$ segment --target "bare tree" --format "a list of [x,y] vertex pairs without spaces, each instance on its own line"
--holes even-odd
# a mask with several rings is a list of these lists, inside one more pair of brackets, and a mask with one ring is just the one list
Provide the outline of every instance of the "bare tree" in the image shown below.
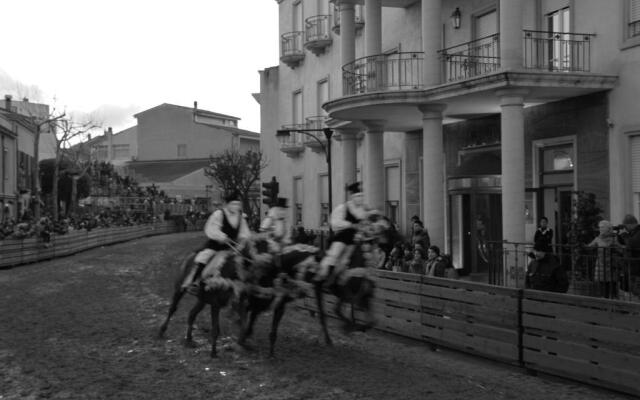
[[55,127],[57,123],[65,117],[65,112],[57,113],[55,107],[46,118],[40,118],[35,116],[31,116],[35,125],[34,150],[34,161],[32,167],[32,191],[34,198],[34,214],[36,221],[40,219],[41,209],[41,187],[39,163],[39,151],[41,134],[44,127],[49,127],[48,131],[53,131],[55,137]]
[[84,122],[78,122],[72,117],[57,120],[56,124],[57,130],[54,136],[55,140],[55,159],[52,185],[53,211],[53,219],[57,221],[59,213],[58,188],[58,182],[60,173],[65,171],[60,171],[60,165],[64,156],[70,152],[68,150],[71,146],[72,142],[81,141],[93,130],[101,126],[95,122],[91,118],[87,118]]
[[221,187],[224,195],[237,191],[239,192],[243,203],[243,208],[247,214],[250,225],[254,226],[259,219],[259,204],[257,209],[251,203],[250,191],[260,189],[257,185],[260,179],[261,171],[268,165],[264,159],[262,153],[249,150],[245,154],[241,154],[238,150],[233,149],[211,158],[209,167],[205,169],[205,175],[216,181]]

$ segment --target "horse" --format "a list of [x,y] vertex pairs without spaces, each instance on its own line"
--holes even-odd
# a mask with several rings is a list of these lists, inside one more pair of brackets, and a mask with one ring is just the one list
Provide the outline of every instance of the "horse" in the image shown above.
[[[197,302],[189,312],[187,329],[185,341],[185,346],[190,347],[197,346],[192,337],[193,325],[198,314],[209,304],[211,311],[211,349],[210,356],[213,358],[217,357],[216,343],[219,335],[219,318],[220,310],[234,300],[234,305],[239,317],[239,325],[243,325],[245,307],[242,302],[246,301],[243,283],[250,272],[250,263],[248,258],[236,248],[230,245],[231,249],[217,252],[202,272],[203,280],[196,294]],[[178,276],[174,283],[174,290],[168,314],[159,331],[158,338],[162,338],[166,331],[170,320],[185,293],[191,293],[182,285],[196,266],[194,260],[198,252],[191,252],[181,263]],[[214,271],[214,277],[207,276],[208,271]]]
[[[368,274],[367,257],[376,239],[386,232],[386,228],[375,220],[364,224],[358,236],[358,242],[350,263],[351,267],[339,273],[330,285],[314,279],[319,263],[319,251],[317,247],[301,244],[286,246],[281,254],[272,255],[259,269],[260,276],[247,291],[246,311],[249,317],[247,324],[239,335],[238,344],[246,347],[246,339],[252,335],[254,324],[259,314],[272,307],[274,311],[271,326],[269,355],[273,357],[278,328],[285,311],[286,304],[307,294],[307,289],[312,289],[315,296],[318,314],[325,342],[329,347],[333,344],[327,328],[324,306],[325,291],[338,299],[334,312],[344,323],[343,327],[345,331],[366,330],[372,327],[375,323],[370,305],[374,294],[375,284]],[[350,320],[342,313],[343,305],[347,303],[365,312],[365,324],[358,324],[353,315]],[[265,241],[258,236],[254,241],[254,250],[263,255],[267,248]]]

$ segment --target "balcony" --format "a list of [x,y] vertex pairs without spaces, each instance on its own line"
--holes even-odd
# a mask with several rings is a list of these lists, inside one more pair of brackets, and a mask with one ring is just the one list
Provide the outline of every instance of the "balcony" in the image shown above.
[[[364,26],[364,22],[363,5],[355,5],[355,17],[354,19],[356,32],[361,30]],[[338,5],[334,5],[333,19],[333,23],[332,30],[335,34],[340,35],[340,13]]]
[[[308,132],[303,138],[303,142],[306,147],[310,148],[313,152],[318,153],[322,153],[323,149],[322,145],[326,145],[327,140],[325,134],[319,131],[317,132]],[[322,129],[326,128],[326,124],[327,116],[312,116],[306,118],[307,123],[306,124],[306,129]],[[320,141],[320,143],[316,140],[307,135],[312,135]]]
[[423,89],[423,52],[407,52],[406,53],[382,54],[360,58],[343,66],[343,95],[351,95],[385,91],[398,91]]
[[500,69],[500,60],[499,33],[489,36],[465,43],[444,49],[439,51],[440,57],[443,62],[443,72],[445,82],[453,82],[491,73]]
[[304,45],[306,49],[310,51],[317,56],[324,53],[325,48],[332,44],[332,38],[329,30],[330,16],[328,15],[319,15],[310,17],[305,20],[306,29],[305,30],[305,41]]
[[291,68],[295,68],[304,59],[305,55],[303,45],[304,31],[295,31],[286,33],[281,36],[281,55],[280,60]]
[[[282,139],[280,150],[288,156],[288,157],[293,158],[297,157],[305,151],[305,146],[303,140],[303,134],[296,132],[290,132],[289,137]],[[293,124],[289,125],[283,125],[281,129],[305,129],[307,125],[303,124]]]
[[560,72],[590,72],[591,50],[591,44],[594,34],[587,34],[560,32],[552,32],[524,30],[524,67],[530,69]]

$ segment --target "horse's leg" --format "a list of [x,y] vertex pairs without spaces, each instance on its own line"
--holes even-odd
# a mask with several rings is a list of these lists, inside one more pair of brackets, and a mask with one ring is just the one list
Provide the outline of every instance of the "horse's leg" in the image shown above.
[[217,356],[216,344],[220,332],[219,321],[220,307],[217,303],[213,303],[210,305],[211,309],[211,318],[212,330],[211,334],[212,336],[212,340],[210,356],[212,358],[216,358]]
[[259,311],[255,309],[250,310],[249,320],[247,326],[242,329],[238,340],[238,344],[244,347],[246,346],[245,340],[250,337],[253,333],[253,327],[259,313]]
[[332,341],[329,335],[326,323],[326,317],[324,309],[323,297],[322,284],[318,282],[314,287],[315,294],[320,322],[325,339],[325,343],[330,346],[332,345]]
[[271,331],[269,337],[270,341],[270,345],[269,356],[274,358],[274,349],[277,336],[277,332],[279,324],[284,314],[286,302],[287,302],[285,298],[280,298],[275,306],[274,311],[272,322]]
[[342,310],[343,308],[344,301],[341,297],[337,297],[337,302],[335,306],[334,311],[339,318],[343,323],[343,331],[348,332],[352,331],[354,326],[351,320],[350,320],[344,315]]
[[162,338],[168,326],[170,320],[172,316],[176,311],[179,303],[185,292],[178,286],[174,292],[168,314],[165,320],[161,326],[158,334],[158,338]]
[[205,302],[199,298],[197,302],[191,310],[188,317],[188,323],[186,336],[185,341],[185,345],[191,347],[195,347],[196,343],[193,340],[192,333],[193,329],[193,325],[197,316],[202,310],[205,306]]

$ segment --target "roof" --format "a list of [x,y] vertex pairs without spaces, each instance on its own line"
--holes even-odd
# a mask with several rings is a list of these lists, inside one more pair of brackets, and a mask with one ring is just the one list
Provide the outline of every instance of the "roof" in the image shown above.
[[9,120],[18,123],[24,127],[30,130],[35,131],[35,125],[32,118],[21,114],[3,109],[0,109],[0,114]]
[[240,118],[233,116],[223,114],[201,109],[195,109],[192,107],[187,107],[166,103],[161,104],[133,115],[137,118],[140,115],[156,109],[162,107],[168,107],[184,109],[192,111],[196,110],[199,115],[222,118],[227,119],[234,120],[238,121]]
[[251,138],[260,139],[260,134],[252,131],[244,130],[239,128],[224,126],[214,126],[217,128],[228,131],[234,134],[251,137]]
[[207,157],[206,159],[190,159],[182,160],[178,159],[170,160],[138,161],[134,161],[127,164],[130,171],[134,173],[136,180],[142,183],[147,182],[161,183],[164,182],[171,182],[179,178],[189,174],[199,169],[209,166],[210,161]]

